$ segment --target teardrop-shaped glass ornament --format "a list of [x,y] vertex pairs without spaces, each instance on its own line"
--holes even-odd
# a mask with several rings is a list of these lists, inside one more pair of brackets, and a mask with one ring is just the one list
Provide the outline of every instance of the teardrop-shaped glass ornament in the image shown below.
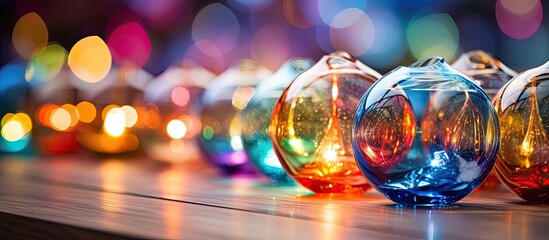
[[143,112],[145,119],[143,126],[138,129],[144,152],[152,159],[172,163],[179,163],[200,160],[200,155],[199,150],[195,140],[196,136],[202,133],[201,123],[196,108],[196,99],[204,90],[206,85],[216,76],[206,69],[190,61],[186,60],[182,62],[171,66],[162,73],[148,83],[144,91],[145,106],[139,106],[139,112]]
[[501,89],[494,100],[494,104],[499,118],[501,130],[501,146],[496,163],[495,169],[498,176],[505,186],[527,201],[548,204],[549,200],[549,83],[549,61],[542,66],[525,71],[513,79]]
[[518,74],[488,53],[481,50],[474,50],[463,54],[451,65],[453,67],[471,78],[492,98],[509,80]]
[[249,158],[259,171],[269,177],[271,184],[276,185],[286,185],[295,183],[285,172],[281,165],[279,160],[274,151],[272,145],[268,132],[270,122],[274,106],[276,102],[284,90],[297,76],[311,67],[314,63],[312,60],[295,58],[287,61],[274,73],[265,79],[258,85],[256,93],[250,102],[241,114],[242,122],[244,122],[242,133],[242,140],[244,148]]
[[288,174],[297,182],[316,193],[334,193],[341,192],[346,193],[363,192],[370,187],[366,180],[361,174],[356,163],[353,158],[351,143],[351,131],[354,112],[360,98],[367,90],[381,75],[363,64],[347,53],[343,52],[336,52],[322,58],[311,68],[297,77],[284,92],[276,104],[274,110],[269,131],[275,151]]
[[387,74],[376,83],[361,100],[356,112],[353,133],[353,149],[359,167],[372,185],[390,199],[401,204],[451,204],[463,198],[481,184],[492,168],[499,145],[499,128],[496,114],[489,98],[483,90],[468,77],[451,67],[441,58],[425,58],[407,67],[400,67]]
[[242,123],[240,117],[240,113],[247,105],[255,93],[255,88],[260,82],[271,74],[271,71],[252,60],[245,59],[240,61],[211,81],[201,96],[199,110],[202,127],[199,137],[199,145],[202,151],[208,160],[225,174],[252,173],[256,170],[249,161],[244,149],[241,137],[241,131]]
[[[517,75],[517,73],[485,51],[479,50],[474,50],[462,54],[451,66],[462,72],[471,78],[488,94],[491,99],[493,99],[498,91],[511,79]],[[490,174],[478,189],[497,189],[501,184],[493,169]]]

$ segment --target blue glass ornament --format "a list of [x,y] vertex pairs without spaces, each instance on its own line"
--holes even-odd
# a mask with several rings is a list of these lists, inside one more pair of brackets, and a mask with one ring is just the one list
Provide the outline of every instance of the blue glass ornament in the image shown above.
[[294,182],[286,173],[282,167],[280,162],[273,149],[268,130],[273,109],[278,99],[286,87],[300,74],[311,67],[315,63],[309,59],[290,59],[283,64],[276,72],[264,80],[258,85],[256,93],[250,102],[246,107],[241,114],[242,122],[244,122],[242,132],[242,140],[244,148],[249,158],[259,171],[269,177],[270,182],[274,185],[284,185],[293,184]]
[[487,94],[469,78],[445,63],[444,58],[424,58],[408,67],[399,67],[386,75],[373,85],[361,100],[356,112],[353,130],[353,148],[356,160],[362,172],[374,187],[396,203],[405,204],[451,204],[463,198],[480,185],[493,167],[499,145],[499,123],[493,106]]

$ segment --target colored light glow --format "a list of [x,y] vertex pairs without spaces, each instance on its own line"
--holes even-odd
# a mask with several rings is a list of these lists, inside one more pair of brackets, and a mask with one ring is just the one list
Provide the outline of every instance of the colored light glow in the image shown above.
[[25,74],[25,80],[31,83],[37,83],[45,81],[49,81],[58,75],[65,62],[67,54],[66,50],[58,44],[49,45],[31,60],[28,65]]
[[357,56],[366,53],[370,48],[374,42],[375,36],[375,31],[373,23],[369,16],[361,10],[356,8],[349,8],[338,13],[330,24],[331,27],[329,33],[331,42],[335,49],[348,52],[353,55]]
[[46,103],[40,107],[35,116],[38,120],[38,121],[42,126],[49,127],[51,126],[50,121],[52,112],[59,107],[59,106],[52,104]]
[[125,118],[125,127],[129,128],[134,126],[137,123],[138,117],[137,111],[132,107],[127,105],[125,105],[119,108],[122,110],[124,114]]
[[223,55],[221,51],[215,44],[208,40],[203,39],[195,42],[187,51],[185,54],[185,59],[191,59],[195,61],[200,65],[214,72],[222,72],[226,68],[228,64]]
[[119,108],[112,108],[107,112],[103,127],[104,127],[105,132],[111,136],[116,137],[118,137],[124,134],[125,130],[126,118],[124,112]]
[[393,13],[386,10],[373,10],[368,13],[373,23],[375,35],[375,37],[372,45],[365,54],[359,56],[359,59],[363,60],[370,66],[376,68],[386,68],[396,64],[403,58],[407,50],[404,37],[402,25],[400,21]]
[[236,108],[240,110],[243,110],[247,105],[255,93],[255,88],[253,87],[239,87],[234,93],[232,99],[232,105]]
[[335,17],[342,11],[346,9],[353,8],[362,9],[366,9],[366,5],[367,1],[365,0],[356,0],[342,1],[322,0],[318,0],[318,10],[321,20],[326,24],[331,24]]
[[58,131],[66,131],[71,125],[71,114],[66,110],[62,108],[58,108],[51,113],[50,122],[52,128]]
[[178,87],[173,90],[171,95],[172,99],[172,102],[177,105],[182,107],[186,105],[187,105],[190,100],[190,93],[186,88],[182,87]]
[[318,9],[318,2],[316,1],[304,0],[306,1],[283,0],[283,11],[287,21],[294,26],[302,29],[306,29],[314,27],[320,19],[320,17],[317,11],[310,11],[309,9]]
[[527,13],[537,6],[540,2],[539,0],[523,0],[519,1],[513,0],[500,0],[501,4],[507,9],[517,14],[523,14]]
[[96,115],[96,110],[95,106],[91,103],[87,101],[82,101],[76,105],[76,109],[77,109],[80,116],[79,121],[86,123],[90,123],[95,119]]
[[230,51],[235,47],[239,40],[240,30],[240,25],[238,20],[234,13],[228,8],[222,4],[218,3],[213,3],[203,8],[196,16],[192,25],[192,37],[195,42],[202,40],[208,40],[216,46],[224,55]]
[[83,81],[93,83],[100,81],[105,77],[111,68],[112,58],[109,49],[103,40],[97,36],[90,36],[80,40],[74,45],[69,54],[68,60],[68,64],[73,73]]
[[507,35],[516,39],[524,39],[533,35],[540,27],[543,16],[543,8],[540,0],[531,1],[533,0],[521,1],[504,1],[500,0],[496,2],[495,12],[498,24],[501,30]]
[[25,68],[21,65],[17,63],[8,63],[0,68],[0,78],[2,82],[1,81],[0,88],[0,93],[4,91],[13,87],[22,86],[28,85],[28,83],[24,80]]
[[444,58],[448,61],[454,59],[458,46],[459,33],[456,24],[450,16],[446,14],[433,14],[413,21],[408,25],[407,34],[409,47],[414,57],[418,59],[430,56],[439,56]]
[[214,133],[214,129],[212,127],[208,126],[204,127],[204,128],[202,132],[202,136],[203,134],[204,139],[209,140],[211,140],[213,137]]
[[22,139],[26,135],[32,130],[32,123],[30,117],[25,113],[20,113],[15,114],[11,113],[7,113],[2,119],[1,124],[1,134],[4,139],[10,142],[15,142]]
[[107,114],[110,110],[115,108],[119,108],[119,106],[114,104],[110,104],[105,107],[104,108],[102,111],[102,119],[105,120],[106,120]]
[[39,53],[45,48],[48,41],[48,31],[46,26],[44,22],[40,16],[34,12],[30,12],[21,17],[17,22],[13,30],[12,37],[12,43],[19,55],[28,60],[32,59],[35,56]]
[[166,130],[169,136],[174,139],[180,139],[184,137],[187,131],[187,127],[181,120],[173,119],[167,125]]
[[239,10],[249,12],[255,12],[263,10],[267,8],[272,5],[273,1],[274,0],[228,0],[228,3],[233,7]]
[[129,22],[121,25],[112,32],[108,38],[107,44],[112,54],[113,61],[120,64],[126,62],[132,62],[141,67],[146,63],[149,58],[151,51],[151,44],[147,33],[143,27],[136,22]]
[[265,25],[258,30],[254,35],[251,42],[250,46],[250,50],[253,58],[260,62],[267,67],[271,69],[275,69],[279,67],[283,62],[289,58],[290,54],[290,42],[289,38],[286,33],[283,29],[276,25]]
[[17,141],[23,138],[25,135],[23,127],[20,122],[14,121],[8,121],[2,128],[1,134],[4,139],[8,141],[13,142]]
[[70,127],[74,127],[78,123],[80,116],[78,109],[73,105],[71,104],[65,104],[60,107],[65,110],[69,113],[70,117]]

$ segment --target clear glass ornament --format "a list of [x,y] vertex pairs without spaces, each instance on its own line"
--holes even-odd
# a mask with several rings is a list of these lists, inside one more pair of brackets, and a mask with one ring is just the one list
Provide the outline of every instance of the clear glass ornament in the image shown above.
[[420,60],[409,67],[400,67],[392,71],[379,80],[362,99],[357,109],[353,131],[353,147],[356,159],[362,171],[372,185],[392,201],[402,204],[451,204],[463,198],[481,184],[492,168],[499,145],[499,127],[496,114],[488,96],[479,86],[466,76],[445,63],[444,59],[434,57]]
[[505,186],[522,198],[528,201],[549,204],[549,82],[549,61],[542,66],[525,71],[514,78],[500,90],[495,99],[494,104],[499,118],[501,131],[501,145],[495,167],[498,176]]
[[199,113],[202,126],[198,139],[199,146],[207,160],[219,169],[225,174],[255,173],[255,169],[249,161],[244,149],[241,137],[241,131],[242,123],[240,117],[240,113],[247,105],[255,93],[255,88],[260,82],[271,74],[271,71],[252,60],[243,59],[214,79],[207,87],[200,99]]
[[293,184],[294,182],[286,173],[282,167],[278,158],[274,152],[268,132],[270,122],[274,106],[276,102],[286,87],[300,74],[311,67],[315,63],[311,60],[297,58],[286,61],[276,72],[265,79],[258,85],[256,93],[250,102],[242,112],[241,117],[243,123],[242,130],[242,139],[243,145],[248,157],[258,170],[269,177],[270,182],[274,185],[284,185]]
[[336,52],[322,58],[311,68],[297,77],[284,92],[276,104],[274,109],[269,132],[272,140],[275,151],[288,174],[297,182],[316,193],[350,193],[363,192],[371,187],[361,173],[352,155],[351,138],[351,132],[354,112],[361,97],[367,90],[381,75],[363,64],[348,53],[342,52]]
[[492,99],[495,95],[509,80],[518,74],[488,53],[481,50],[474,50],[463,54],[452,64],[452,67],[462,72],[474,80]]
[[216,76],[206,69],[188,61],[183,61],[182,63],[173,65],[148,83],[144,90],[145,106],[138,106],[138,112],[142,112],[145,119],[143,127],[139,128],[140,137],[144,151],[152,159],[172,163],[178,163],[194,161],[200,159],[199,149],[196,145],[195,137],[201,133],[201,125],[200,120],[197,114],[196,104],[196,100],[204,90],[206,85]]

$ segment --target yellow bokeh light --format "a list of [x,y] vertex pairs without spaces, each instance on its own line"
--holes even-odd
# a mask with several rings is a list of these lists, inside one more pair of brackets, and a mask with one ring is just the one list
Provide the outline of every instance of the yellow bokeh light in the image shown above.
[[80,116],[78,109],[73,105],[71,104],[64,104],[61,108],[67,111],[70,115],[70,127],[73,127],[78,123]]
[[60,131],[64,131],[68,129],[71,125],[71,115],[68,111],[63,108],[57,108],[57,109],[53,111],[50,117],[50,123],[53,129]]
[[125,105],[120,108],[124,113],[125,117],[125,126],[129,128],[134,126],[136,123],[138,119],[138,115],[136,110],[132,107],[127,105]]
[[1,133],[2,137],[6,140],[12,142],[18,141],[19,140],[25,136],[24,130],[22,124],[16,121],[8,121],[2,128]]
[[105,122],[107,115],[107,114],[111,109],[115,108],[119,108],[119,106],[115,104],[109,104],[111,105],[107,105],[102,111],[102,118]]
[[30,60],[39,53],[45,48],[48,41],[48,31],[46,26],[44,22],[40,16],[34,12],[30,12],[21,17],[17,22],[14,27],[12,35],[12,42],[15,49],[24,59]]
[[81,79],[81,80],[92,83],[98,82],[104,78],[110,70],[112,62],[112,57],[107,45],[102,39],[97,36],[90,36],[80,40],[74,45],[69,54],[68,60],[68,64],[73,73]]
[[187,127],[182,121],[175,119],[173,120],[171,120],[167,125],[166,129],[169,136],[174,139],[180,139],[184,137],[187,131]]
[[79,121],[86,123],[90,123],[95,119],[96,115],[96,110],[95,106],[91,103],[87,101],[82,101],[76,105],[76,109],[78,110],[79,116]]
[[106,133],[114,137],[117,137],[123,135],[125,131],[125,125],[126,121],[124,112],[119,108],[112,108],[107,112],[103,127]]
[[0,133],[5,140],[12,142],[18,141],[22,138],[32,130],[32,123],[30,117],[25,113],[19,113],[15,114],[11,113],[7,113],[2,119],[1,124],[2,128]]

